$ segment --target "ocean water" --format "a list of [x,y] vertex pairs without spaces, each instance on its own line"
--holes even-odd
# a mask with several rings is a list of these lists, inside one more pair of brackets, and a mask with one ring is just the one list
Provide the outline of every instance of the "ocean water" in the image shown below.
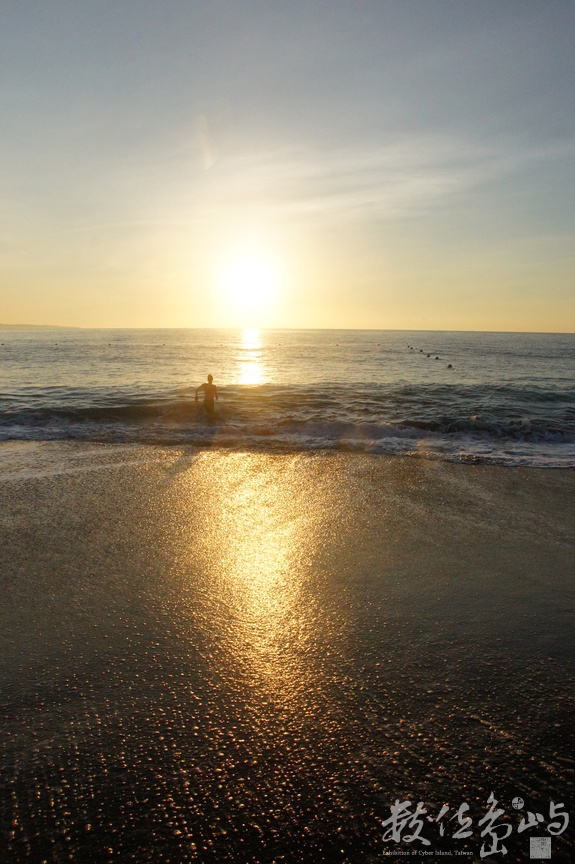
[[[517,334],[468,332],[223,330],[4,330],[0,332],[0,440],[74,440],[179,444],[274,451],[338,449],[462,461],[543,467],[575,467],[575,334]],[[194,403],[194,389],[212,373],[220,395],[214,419],[205,414],[202,403]]]

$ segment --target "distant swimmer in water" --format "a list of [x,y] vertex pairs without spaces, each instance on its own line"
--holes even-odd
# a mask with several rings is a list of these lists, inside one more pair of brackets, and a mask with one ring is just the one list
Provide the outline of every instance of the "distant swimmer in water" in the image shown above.
[[213,377],[210,373],[207,379],[207,383],[204,383],[195,389],[195,401],[198,401],[198,394],[200,390],[204,390],[204,408],[208,414],[213,415],[214,413],[214,398],[217,402],[218,400],[217,386],[213,384]]

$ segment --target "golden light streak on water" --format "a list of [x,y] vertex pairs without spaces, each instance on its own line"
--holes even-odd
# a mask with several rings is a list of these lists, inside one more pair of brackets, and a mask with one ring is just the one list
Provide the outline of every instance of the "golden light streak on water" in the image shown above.
[[245,350],[252,350],[259,349],[261,345],[261,332],[256,328],[247,328],[242,331],[242,345]]
[[241,344],[238,374],[238,383],[244,385],[256,385],[264,383],[265,379],[264,371],[261,360],[261,331],[253,328],[247,328],[242,331],[242,340]]

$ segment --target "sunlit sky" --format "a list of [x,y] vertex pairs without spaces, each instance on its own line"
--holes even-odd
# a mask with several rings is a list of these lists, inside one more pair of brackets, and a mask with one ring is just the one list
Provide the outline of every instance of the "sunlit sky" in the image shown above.
[[378,0],[326,0],[294,2],[230,0],[73,0],[4,0],[0,14],[0,322],[112,327],[320,327],[575,331],[575,3],[522,0]]

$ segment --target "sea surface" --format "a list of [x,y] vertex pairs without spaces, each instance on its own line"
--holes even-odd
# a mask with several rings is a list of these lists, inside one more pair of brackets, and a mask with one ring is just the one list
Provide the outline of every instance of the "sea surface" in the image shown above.
[[[0,330],[0,440],[74,440],[198,445],[277,452],[338,449],[516,466],[575,467],[575,334],[541,334],[328,330],[69,330]],[[205,414],[202,403],[194,401],[194,390],[212,372],[220,397],[214,419]]]

